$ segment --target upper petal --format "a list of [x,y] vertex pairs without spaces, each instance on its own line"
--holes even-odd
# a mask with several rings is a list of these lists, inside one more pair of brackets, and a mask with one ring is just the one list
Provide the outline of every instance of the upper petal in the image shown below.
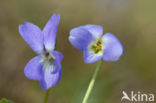
[[24,24],[19,26],[19,31],[22,37],[29,45],[37,54],[40,54],[42,52],[43,48],[43,36],[41,31],[40,28],[35,25],[31,23],[25,22]]
[[81,28],[83,28],[89,31],[94,37],[94,38],[101,37],[101,36],[103,33],[103,27],[99,25],[93,25],[89,24],[87,25],[81,26]]
[[91,51],[89,47],[85,49],[84,52],[84,59],[85,63],[93,63],[101,59],[102,59],[103,53],[101,52],[95,53],[92,49]]
[[119,58],[123,53],[123,47],[121,43],[117,37],[110,33],[106,33],[102,38],[102,39],[104,42],[104,49],[103,60],[108,61],[117,61]]
[[55,46],[55,42],[56,38],[57,30],[60,18],[60,15],[58,14],[53,14],[51,18],[49,20],[45,26],[43,30],[44,38],[44,43],[46,50],[50,51],[54,50]]
[[94,38],[89,31],[86,30],[80,27],[76,28],[75,28],[70,31],[70,33],[69,40],[72,45],[77,49],[83,51],[81,50],[85,50],[83,49],[86,48],[90,42],[94,40]]
[[[50,88],[51,87],[56,85],[60,80],[62,74],[62,70],[60,69],[58,70],[60,71],[54,72],[49,69],[44,69],[43,72],[43,76],[41,80],[39,81],[40,83],[40,87],[45,90]],[[56,67],[58,66],[57,64]]]
[[24,69],[24,73],[27,78],[34,80],[40,80],[42,76],[42,65],[40,61],[41,61],[41,57],[39,56],[35,56],[37,57],[32,58],[27,64]]

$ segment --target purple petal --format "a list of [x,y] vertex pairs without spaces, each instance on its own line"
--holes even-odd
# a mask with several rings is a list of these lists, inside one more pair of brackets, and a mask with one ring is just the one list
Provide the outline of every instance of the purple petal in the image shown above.
[[40,87],[45,90],[50,88],[51,87],[56,85],[60,80],[62,74],[62,70],[61,69],[58,71],[54,73],[52,73],[54,72],[49,69],[44,69],[44,73],[42,79],[38,82],[40,82]]
[[20,25],[19,27],[19,31],[22,37],[29,45],[37,54],[40,54],[42,52],[43,48],[43,36],[41,31],[40,28],[33,24],[26,22],[25,21],[24,25]]
[[84,59],[85,63],[93,63],[101,59],[102,59],[103,53],[101,52],[96,53],[92,50],[91,50],[88,48],[87,47],[84,51]]
[[60,15],[58,14],[53,14],[51,18],[49,20],[45,26],[43,30],[44,36],[44,43],[46,50],[50,51],[54,50],[55,46],[55,42],[56,38],[57,30],[60,18]]
[[63,58],[63,54],[57,51],[53,51],[52,54],[54,58],[54,62],[56,66],[57,65],[58,66],[54,67],[53,73],[54,73],[60,70],[61,68],[61,62]]
[[61,67],[61,62],[63,58],[63,57],[62,53],[61,53],[57,51],[53,51],[52,54],[54,57],[54,62],[51,66],[50,68],[43,68],[43,76],[41,82],[40,80],[40,85],[42,89],[47,89],[51,87],[56,85],[59,81],[61,77],[62,72]]
[[104,49],[103,60],[108,61],[117,61],[119,58],[123,53],[123,47],[118,38],[114,36],[114,35],[110,33],[106,33],[102,38],[102,39],[104,42]]
[[55,59],[55,60],[57,63],[61,63],[61,62],[63,58],[63,54],[62,53],[57,51],[53,51],[52,54],[54,55]]
[[94,38],[101,37],[101,36],[103,33],[103,27],[98,25],[92,25],[88,24],[88,25],[81,26],[81,28],[83,28],[87,30],[92,34]]
[[40,61],[41,61],[41,57],[39,56],[35,56],[37,57],[32,58],[27,64],[25,67],[24,72],[25,76],[30,79],[35,80],[40,80],[42,76],[42,65]]
[[91,33],[86,30],[82,28],[78,27],[79,28],[75,28],[70,31],[70,33],[69,40],[72,45],[77,49],[81,51],[82,51],[87,47],[90,42],[94,40],[93,36],[90,34]]

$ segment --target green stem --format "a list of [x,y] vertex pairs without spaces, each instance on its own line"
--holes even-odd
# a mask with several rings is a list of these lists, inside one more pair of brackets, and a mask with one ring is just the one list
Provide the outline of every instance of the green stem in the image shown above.
[[89,97],[94,86],[95,81],[100,68],[101,68],[103,62],[104,61],[100,60],[98,66],[97,66],[95,71],[90,82],[87,90],[85,95],[83,99],[83,102],[81,103],[87,103]]
[[47,103],[48,102],[48,98],[50,93],[50,89],[48,89],[47,91],[46,89],[46,94],[44,99],[44,103]]

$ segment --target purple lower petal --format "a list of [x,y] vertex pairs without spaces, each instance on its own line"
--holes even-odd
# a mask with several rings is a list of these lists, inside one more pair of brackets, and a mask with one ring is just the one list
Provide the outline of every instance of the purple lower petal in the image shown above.
[[79,50],[83,51],[83,49],[87,47],[90,42],[94,40],[94,38],[89,31],[86,30],[80,27],[76,28],[75,28],[70,31],[70,33],[69,40],[72,45]]
[[63,58],[63,57],[62,53],[61,53],[57,51],[53,51],[52,54],[54,58],[54,59],[53,63],[50,63],[49,68],[47,65],[47,68],[43,68],[43,76],[41,80],[40,81],[40,85],[42,89],[47,89],[51,87],[56,85],[59,81],[61,77],[62,72],[61,67],[61,62]]
[[32,58],[27,64],[25,67],[24,72],[25,76],[30,79],[35,80],[40,80],[42,76],[42,64],[40,63],[41,57],[39,56],[35,56],[37,57]]
[[49,89],[51,87],[56,85],[60,80],[62,74],[62,70],[61,69],[57,72],[54,73],[53,74],[51,70],[45,69],[44,72],[42,80],[39,81],[40,85],[41,88],[45,90]]
[[93,63],[101,59],[103,55],[103,53],[99,52],[100,53],[96,53],[88,48],[87,47],[84,51],[84,59],[85,63]]
[[19,31],[22,37],[29,45],[37,54],[40,54],[43,50],[43,35],[40,29],[40,28],[33,24],[26,22],[24,24],[19,26]]
[[119,58],[123,53],[123,47],[118,38],[114,36],[114,35],[110,33],[106,33],[102,38],[102,39],[104,42],[104,51],[103,49],[104,53],[103,56],[103,60],[108,61],[117,61]]

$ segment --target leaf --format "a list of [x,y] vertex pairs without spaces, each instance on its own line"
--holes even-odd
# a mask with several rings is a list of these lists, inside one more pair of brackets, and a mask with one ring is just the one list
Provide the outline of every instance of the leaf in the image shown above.
[[13,102],[4,98],[5,99],[2,99],[1,98],[0,103],[13,103]]

